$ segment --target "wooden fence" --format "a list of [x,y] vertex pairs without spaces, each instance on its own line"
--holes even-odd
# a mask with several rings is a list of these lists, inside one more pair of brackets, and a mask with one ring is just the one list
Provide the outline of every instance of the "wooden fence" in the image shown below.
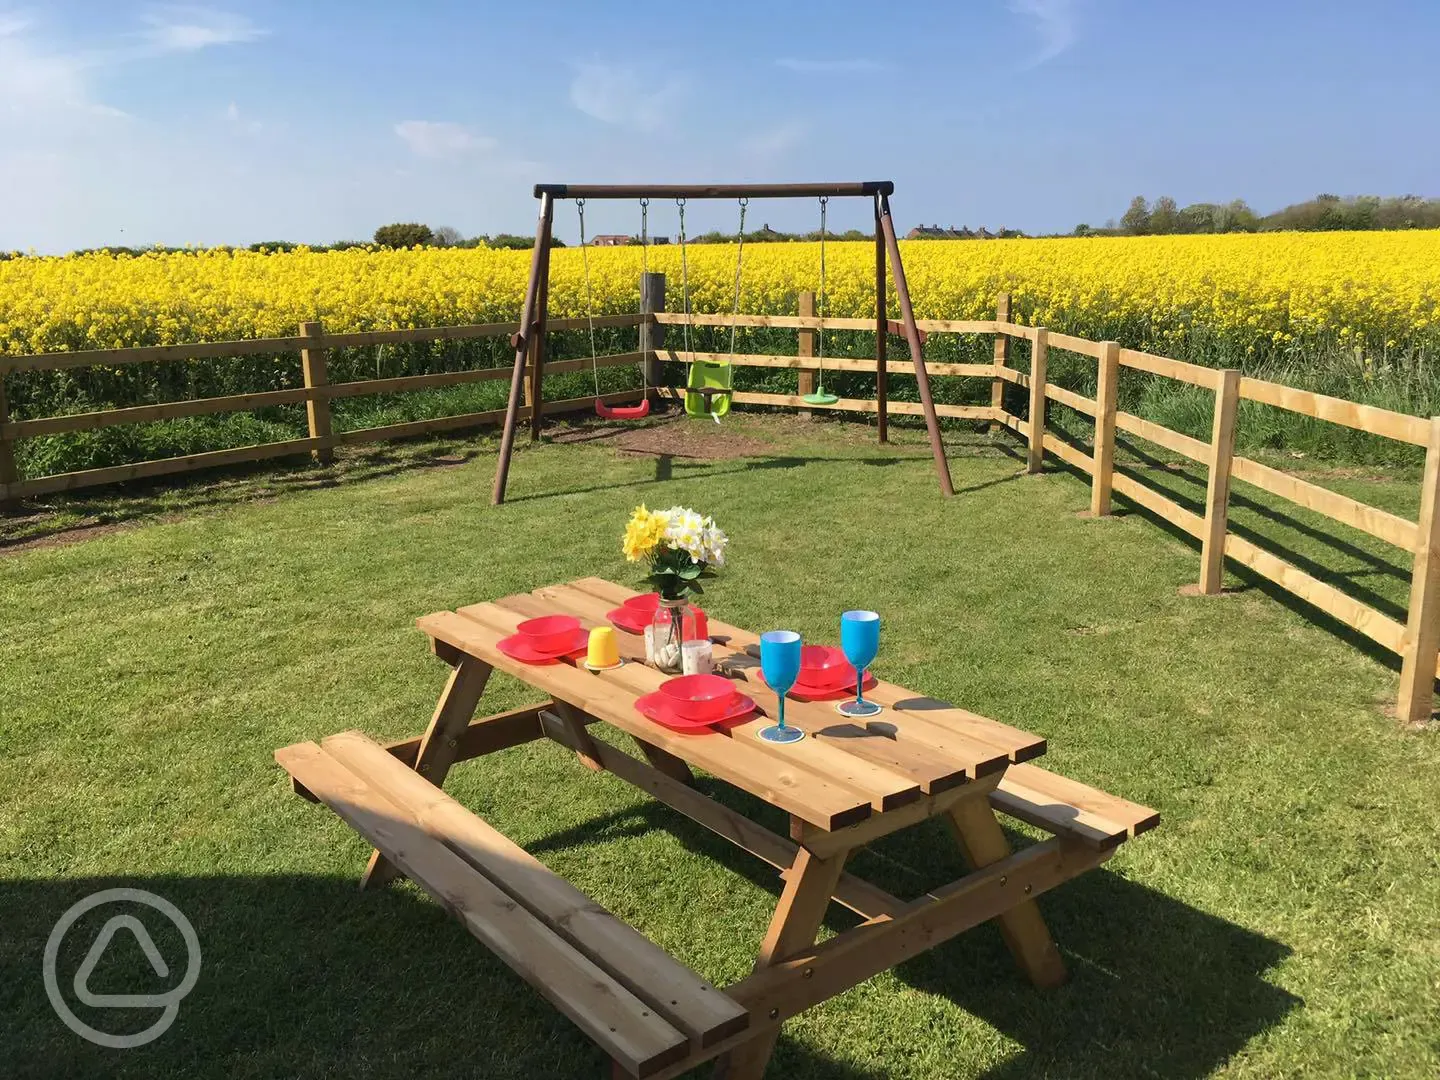
[[[0,357],[0,506],[27,497],[217,466],[309,453],[318,461],[329,462],[334,447],[482,426],[503,420],[505,408],[334,433],[332,429],[330,402],[348,397],[418,391],[512,377],[510,366],[332,383],[327,378],[328,351],[337,348],[513,336],[520,329],[517,322],[382,331],[326,334],[319,322],[307,322],[296,337]],[[9,419],[3,378],[10,373],[273,354],[299,352],[304,385],[292,389],[231,395],[24,420]],[[248,410],[304,402],[309,436],[296,439],[22,480],[17,477],[14,440],[126,424]],[[594,396],[541,403],[542,415],[590,409]],[[638,313],[594,318],[595,328],[633,327],[649,322],[649,317]],[[589,370],[590,358],[545,363],[546,374]],[[595,361],[601,367],[639,364],[641,352],[606,355]],[[548,327],[555,331],[587,329],[592,323],[586,319],[552,320]],[[633,401],[642,395],[639,388],[603,395],[607,402]]]
[[[1027,442],[1027,471],[1039,472],[1046,452],[1091,477],[1090,511],[1098,517],[1110,514],[1113,495],[1120,495],[1199,540],[1198,592],[1218,594],[1226,556],[1403,658],[1398,715],[1415,723],[1429,718],[1440,655],[1440,518],[1440,417],[1424,419],[1123,347],[1012,323],[1008,296],[1000,297],[995,320],[918,320],[923,333],[994,334],[993,360],[990,364],[926,363],[930,375],[990,379],[989,405],[936,405],[940,417],[987,421],[1018,433]],[[503,409],[333,433],[330,401],[365,394],[391,394],[511,377],[509,366],[338,383],[327,381],[328,349],[408,342],[512,336],[518,322],[326,335],[318,323],[305,323],[296,337],[0,358],[0,502],[94,485],[305,453],[326,461],[334,447],[480,426],[503,420]],[[303,387],[17,421],[6,414],[3,376],[18,372],[288,352],[300,352]],[[1235,453],[1235,422],[1243,398],[1427,449],[1418,521],[1410,521]],[[1408,615],[1403,624],[1227,529],[1230,480],[1240,480],[1401,548],[1414,557]],[[307,405],[307,438],[22,480],[16,477],[13,440],[122,424],[300,403]],[[804,293],[797,316],[685,314],[661,311],[595,318],[596,328],[642,326],[642,351],[600,357],[600,367],[645,363],[653,393],[659,361],[684,362],[691,355],[663,348],[664,327],[679,325],[789,328],[800,332],[797,355],[694,353],[697,358],[730,358],[736,366],[795,370],[800,373],[799,394],[735,391],[733,403],[861,413],[921,414],[918,402],[849,398],[824,406],[803,401],[816,375],[815,339],[819,330],[875,331],[873,319],[815,317],[814,293]],[[1213,423],[1208,443],[1117,409],[1120,370],[1133,369],[1213,391]],[[1124,431],[1205,466],[1209,476],[1203,517],[1114,467],[1116,431]],[[1047,381],[1047,362],[1052,348],[1095,359],[1097,394],[1093,399]],[[1046,405],[1053,400],[1093,419],[1096,431],[1090,453],[1045,429]],[[826,371],[878,373],[876,358],[824,358]],[[1013,415],[1003,407],[1006,382],[1028,390],[1027,417]],[[540,403],[541,415],[591,408],[593,396]],[[1009,342],[1019,337],[1032,345],[1029,373],[1013,367]],[[546,374],[588,369],[590,359],[545,362]],[[578,330],[592,325],[585,319],[550,320],[547,331]],[[913,362],[886,360],[888,374],[914,374]],[[605,401],[635,400],[639,388],[605,395]]]

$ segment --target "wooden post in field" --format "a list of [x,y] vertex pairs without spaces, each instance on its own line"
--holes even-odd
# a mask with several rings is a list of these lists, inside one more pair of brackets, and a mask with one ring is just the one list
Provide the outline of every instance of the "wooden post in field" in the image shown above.
[[[997,331],[994,342],[994,365],[998,368],[1007,367],[1010,359],[1011,341],[1009,335]],[[1002,293],[997,296],[996,313],[996,321],[1008,323],[1011,317],[1011,294]],[[1002,407],[1005,380],[997,375],[992,381],[991,400],[991,407],[998,412]],[[992,422],[990,429],[992,433],[1000,431],[1002,424],[997,420]]]
[[1094,467],[1090,512],[1095,517],[1110,515],[1116,426],[1119,342],[1108,341],[1102,343],[1102,352],[1099,363],[1094,449]]
[[[328,351],[321,345],[301,349],[301,358],[304,386],[313,393],[305,399],[309,437],[329,439],[332,433],[330,401],[326,388],[328,384]],[[299,331],[300,337],[323,339],[323,327],[319,321],[300,323]],[[327,444],[311,451],[312,459],[327,465],[333,461],[333,448]]]
[[[641,353],[647,396],[658,396],[656,390],[660,382],[660,364],[655,355],[656,350],[663,348],[665,337],[665,325],[650,321],[640,323],[638,348]],[[666,300],[665,291],[666,281],[664,273],[648,271],[642,273],[640,286],[641,302],[641,313],[647,315],[665,311]]]
[[1407,624],[1401,640],[1402,669],[1397,712],[1400,721],[1415,724],[1430,720],[1433,708],[1433,693],[1437,662],[1440,657],[1440,506],[1440,417],[1432,417],[1430,425],[1418,523],[1419,527],[1414,558]]
[[1209,472],[1202,544],[1202,561],[1199,589],[1202,594],[1211,595],[1219,594],[1222,589],[1224,551],[1228,520],[1228,499],[1233,458],[1241,372],[1237,369],[1227,369],[1218,373],[1208,465]]
[[[802,328],[799,333],[798,356],[804,358],[815,356],[818,332]],[[797,394],[803,396],[815,392],[815,369],[799,368]],[[816,294],[812,291],[802,291],[799,295],[798,315],[805,318],[814,317],[816,312]],[[805,419],[812,419],[813,413],[808,409],[800,409],[799,416]]]
[[1027,473],[1036,474],[1042,472],[1044,451],[1043,443],[1046,413],[1046,393],[1048,354],[1048,332],[1046,328],[1036,328],[1033,341],[1030,377],[1028,450],[1027,455]]
[[8,402],[4,384],[4,370],[0,367],[0,510],[15,509],[19,501],[9,496],[8,488],[19,480],[18,471],[14,454],[14,442],[5,430],[9,422]]

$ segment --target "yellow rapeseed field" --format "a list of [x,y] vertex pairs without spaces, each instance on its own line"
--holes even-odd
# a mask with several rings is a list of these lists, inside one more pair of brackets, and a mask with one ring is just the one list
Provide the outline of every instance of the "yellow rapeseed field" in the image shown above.
[[[983,318],[1001,290],[1013,293],[1018,320],[1183,356],[1218,349],[1229,355],[1286,352],[1353,342],[1394,353],[1431,352],[1440,337],[1440,231],[987,241],[920,241],[901,244],[918,315],[922,317]],[[300,321],[319,319],[334,331],[498,321],[516,317],[529,263],[529,252],[488,250],[300,251],[278,254],[214,251],[117,257],[95,254],[57,258],[19,258],[0,262],[0,354],[292,335]],[[819,284],[817,243],[747,245],[742,308],[750,312],[793,313],[797,292]],[[831,243],[829,251],[830,311],[863,317],[872,311],[873,247],[863,243]],[[602,313],[636,309],[641,252],[633,247],[590,251],[595,308]],[[687,259],[693,307],[700,312],[731,309],[735,246],[693,245]],[[580,251],[556,250],[552,275],[552,311],[558,316],[584,312]],[[674,245],[650,248],[649,265],[669,277],[671,309],[679,308],[680,250]]]

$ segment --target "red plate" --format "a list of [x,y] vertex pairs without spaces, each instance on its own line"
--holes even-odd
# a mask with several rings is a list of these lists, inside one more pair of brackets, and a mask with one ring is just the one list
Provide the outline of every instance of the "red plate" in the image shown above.
[[643,635],[644,629],[651,622],[650,618],[637,616],[634,610],[621,607],[608,611],[606,617],[616,628],[632,634]]
[[[645,627],[652,623],[654,612],[638,613],[632,608],[619,607],[607,612],[606,617],[616,628],[629,633],[643,636]],[[708,621],[703,611],[697,608],[691,608],[695,616],[697,633],[703,637],[708,637]]]
[[[839,699],[853,695],[855,690],[855,681],[852,673],[843,681],[824,686],[813,686],[797,682],[786,696],[792,699],[802,701],[827,700]],[[865,689],[872,689],[878,681],[868,669],[865,674],[863,685]],[[765,683],[763,672],[757,668],[755,672],[761,682]]]
[[518,634],[501,639],[497,644],[500,651],[513,658],[528,664],[541,665],[554,663],[565,657],[574,658],[588,650],[588,631],[582,628],[575,631],[571,646],[559,652],[542,652],[537,650],[525,638]]
[[737,694],[734,705],[721,715],[713,719],[702,721],[696,721],[678,716],[665,696],[658,691],[636,699],[636,710],[649,719],[674,730],[704,733],[719,725],[724,725],[749,716],[756,708],[754,701],[744,694]]

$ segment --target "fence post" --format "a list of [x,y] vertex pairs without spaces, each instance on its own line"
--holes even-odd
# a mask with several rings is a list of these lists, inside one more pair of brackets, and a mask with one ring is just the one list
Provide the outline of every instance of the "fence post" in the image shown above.
[[1199,591],[1209,596],[1222,592],[1224,551],[1228,522],[1228,501],[1233,458],[1241,372],[1237,369],[1226,369],[1218,373],[1208,465],[1208,475]]
[[4,384],[4,371],[0,368],[0,511],[13,509],[18,506],[18,500],[10,496],[9,487],[18,482],[18,471],[14,454],[14,440],[3,430],[9,422],[8,402]]
[[[660,364],[654,353],[664,346],[666,327],[662,324],[644,320],[639,327],[638,349],[641,353],[645,384],[650,394],[659,399],[657,391],[660,383]],[[665,311],[666,300],[665,291],[666,280],[663,272],[644,271],[640,281],[641,313],[647,315]]]
[[[1010,336],[997,331],[995,335],[993,361],[997,368],[1009,366],[1011,343]],[[1011,319],[1011,294],[1002,293],[997,296],[996,313],[996,321],[1008,323]],[[991,407],[997,411],[1002,407],[1005,381],[998,376],[992,380]],[[992,433],[999,431],[1002,425],[995,419],[989,428]]]
[[[327,351],[321,344],[301,349],[301,358],[304,386],[314,392],[305,399],[309,437],[329,439],[332,433],[330,402],[328,391]],[[323,339],[323,329],[321,321],[300,323],[299,332],[301,337]],[[327,465],[333,461],[333,448],[327,444],[312,451],[312,459]]]
[[1407,623],[1401,642],[1403,660],[1397,712],[1401,721],[1416,724],[1430,720],[1433,708],[1433,693],[1440,642],[1440,506],[1440,416],[1431,418],[1421,499],[1417,544],[1414,557]]
[[1027,473],[1034,474],[1041,473],[1043,466],[1043,443],[1046,414],[1046,400],[1045,387],[1047,382],[1048,346],[1048,332],[1046,328],[1036,328],[1032,349],[1028,422],[1029,426],[1028,438]]
[[[803,358],[814,357],[818,332],[802,328],[799,332],[798,356]],[[799,368],[797,393],[802,397],[815,391],[815,369]],[[816,294],[812,291],[802,291],[799,295],[798,313],[800,317],[814,317],[816,312]],[[799,415],[805,419],[811,419],[813,415],[811,410],[801,408]]]
[[1116,425],[1119,343],[1113,341],[1101,342],[1102,352],[1099,363],[1094,449],[1094,472],[1092,486],[1090,512],[1093,517],[1108,516],[1111,511],[1111,496]]

